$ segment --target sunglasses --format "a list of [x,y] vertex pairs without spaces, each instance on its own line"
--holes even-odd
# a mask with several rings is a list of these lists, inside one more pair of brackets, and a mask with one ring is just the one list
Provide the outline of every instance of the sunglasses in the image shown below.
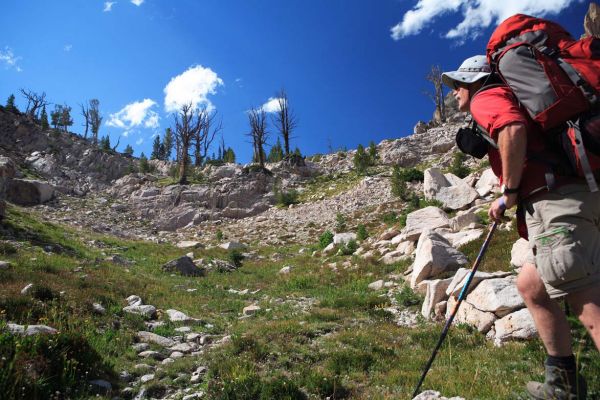
[[467,88],[469,87],[469,83],[457,81],[453,81],[453,88],[454,90],[458,90],[460,88]]

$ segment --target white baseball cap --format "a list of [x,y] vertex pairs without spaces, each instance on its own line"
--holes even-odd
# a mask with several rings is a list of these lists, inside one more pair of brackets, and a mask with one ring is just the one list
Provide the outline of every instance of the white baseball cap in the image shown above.
[[446,72],[442,73],[442,82],[447,86],[454,89],[454,83],[455,81],[467,83],[472,83],[490,75],[491,69],[487,61],[486,55],[477,55],[464,60],[457,71]]

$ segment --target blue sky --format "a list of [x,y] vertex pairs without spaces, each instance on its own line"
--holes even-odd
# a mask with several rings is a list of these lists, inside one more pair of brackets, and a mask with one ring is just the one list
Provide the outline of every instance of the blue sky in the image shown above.
[[[431,86],[424,78],[431,65],[438,64],[445,70],[454,69],[468,56],[483,53],[487,38],[499,21],[515,12],[525,12],[559,21],[577,38],[582,32],[583,18],[590,2],[577,0],[369,0],[120,0],[113,2],[90,0],[19,0],[5,3],[0,18],[0,103],[14,93],[21,108],[26,107],[19,88],[46,92],[49,102],[72,105],[75,122],[71,131],[83,133],[83,119],[79,114],[79,104],[97,97],[104,120],[99,135],[109,134],[114,145],[120,137],[120,151],[129,143],[137,154],[150,154],[153,137],[173,125],[172,111],[183,101],[214,108],[222,120],[224,142],[235,150],[239,163],[250,161],[252,147],[246,134],[249,130],[246,110],[263,106],[283,87],[288,93],[290,108],[296,113],[298,124],[292,144],[308,155],[390,139],[408,135],[417,121],[431,119],[434,104],[422,93]],[[270,144],[276,140],[276,130],[272,129]]]

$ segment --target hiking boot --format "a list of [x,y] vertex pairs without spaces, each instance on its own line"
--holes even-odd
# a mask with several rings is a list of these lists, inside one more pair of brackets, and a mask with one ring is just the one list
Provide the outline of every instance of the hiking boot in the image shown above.
[[587,385],[583,376],[577,372],[568,370],[553,366],[545,365],[545,383],[533,382],[527,382],[527,390],[531,398],[535,400],[585,400],[587,397]]

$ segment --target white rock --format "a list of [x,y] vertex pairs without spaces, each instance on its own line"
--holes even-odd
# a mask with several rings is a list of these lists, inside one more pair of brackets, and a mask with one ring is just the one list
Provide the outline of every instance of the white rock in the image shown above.
[[399,243],[396,249],[396,251],[398,251],[405,255],[409,255],[412,254],[415,250],[415,243],[412,241],[404,241],[400,243]]
[[169,350],[173,352],[178,352],[182,353],[187,354],[191,352],[196,349],[195,345],[193,346],[187,343],[178,343],[173,346],[169,347]]
[[279,274],[284,275],[289,275],[291,271],[291,266],[286,266],[282,268],[278,271]]
[[141,332],[137,332],[136,336],[141,342],[146,343],[153,343],[163,347],[173,347],[176,343],[175,341],[169,338],[164,337],[151,332],[143,331],[139,331]]
[[379,290],[383,288],[384,286],[384,281],[382,280],[378,280],[374,282],[373,282],[368,285],[368,288],[372,290]]
[[257,312],[261,310],[261,307],[257,305],[249,305],[251,306],[244,307],[243,310],[243,315],[248,316],[256,314]]
[[[451,295],[458,298],[459,295],[462,290],[471,271],[470,269],[460,268],[455,274],[452,281],[447,289],[446,294],[450,296]],[[482,281],[486,279],[503,278],[512,274],[509,272],[497,272],[491,273],[480,271],[476,271],[470,283],[468,290],[466,294],[468,294]]]
[[515,340],[529,339],[537,336],[537,331],[532,317],[529,311],[525,307],[496,321],[494,328],[495,332],[494,343],[497,347],[508,341]]
[[93,303],[92,308],[93,306],[93,311],[98,314],[102,315],[106,314],[106,310],[101,304],[97,303]]
[[155,377],[155,375],[153,374],[146,374],[148,375],[143,375],[140,379],[141,384],[146,383],[154,379]]
[[407,215],[406,226],[402,231],[405,240],[414,241],[418,239],[424,230],[430,230],[438,228],[449,227],[449,220],[447,214],[442,210],[433,206],[429,206],[413,212]]
[[501,318],[515,310],[525,307],[523,300],[518,292],[515,282],[516,278],[513,276],[505,278],[490,279],[482,281],[467,297],[467,301],[480,310],[494,313]]
[[[473,326],[480,332],[487,333],[492,327],[497,318],[493,313],[479,310],[467,301],[463,301],[460,306],[456,314],[454,322],[457,323],[464,323]],[[447,303],[446,312],[446,318],[448,318],[453,311],[457,303],[457,299],[453,297],[450,297]]]
[[513,244],[511,251],[511,259],[510,264],[516,268],[522,267],[525,263],[528,257],[532,257],[533,256],[531,248],[530,248],[528,240],[520,238]]
[[483,229],[470,229],[462,231],[453,233],[441,233],[450,243],[454,248],[458,248],[466,244],[476,240],[480,238],[483,234]]
[[184,313],[180,311],[173,309],[167,309],[166,312],[171,322],[180,322],[197,321],[197,319],[195,318],[190,317]]
[[453,278],[448,278],[448,279],[428,281],[423,282],[428,282],[427,287],[425,298],[421,309],[421,313],[425,318],[429,318],[434,310],[435,305],[442,301],[447,299],[446,290]]
[[391,239],[395,237],[400,233],[397,229],[393,228],[390,228],[388,229],[380,235],[379,240],[382,241],[386,241]]
[[352,240],[356,241],[356,237],[357,237],[355,233],[347,232],[343,233],[338,233],[334,235],[333,243],[337,245],[338,244],[346,244]]
[[123,311],[128,313],[133,314],[141,315],[146,318],[153,318],[156,314],[156,309],[154,306],[150,305],[139,305],[137,306],[128,306],[123,308]]
[[176,247],[183,249],[194,248],[194,249],[197,248],[202,247],[202,244],[200,242],[196,241],[182,241],[178,243],[177,242]]
[[444,207],[454,210],[459,210],[466,207],[479,197],[478,192],[462,180],[460,184],[441,188],[439,192],[436,194],[435,199],[442,202]]
[[177,351],[173,351],[170,355],[169,357],[172,359],[178,359],[184,357],[185,354],[181,352]]
[[243,244],[238,242],[231,241],[222,244],[218,246],[226,250],[243,250],[247,248],[247,246]]
[[55,329],[45,325],[29,325],[25,326],[16,324],[9,323],[7,326],[8,330],[13,334],[17,334],[27,336],[42,334],[55,334],[59,332]]
[[432,390],[427,390],[423,392],[422,392],[413,399],[414,400],[466,400],[462,398],[457,396],[456,397],[448,398],[442,396],[440,392]]
[[412,267],[411,282],[411,287],[415,288],[419,282],[429,278],[438,276],[442,273],[455,270],[467,263],[466,257],[457,250],[451,247],[447,240],[439,234],[432,231],[425,231],[421,236],[417,245],[415,260]]
[[28,294],[29,292],[33,287],[34,286],[33,283],[29,283],[31,284],[27,284],[21,291],[21,294],[24,295]]
[[136,306],[143,305],[142,299],[139,296],[135,295],[130,295],[126,300],[129,306]]
[[0,261],[0,270],[8,270],[11,266],[12,265],[8,262],[4,261]]
[[382,257],[381,257],[379,261],[386,265],[389,265],[394,264],[407,259],[410,257],[406,256],[403,251],[395,251],[388,252]]
[[446,178],[439,168],[429,168],[424,171],[424,178],[423,189],[424,197],[429,200],[433,199],[437,194],[441,188],[451,186],[451,184]]
[[471,224],[475,223],[475,224],[479,223],[479,217],[474,213],[469,212],[456,216],[449,220],[449,224],[451,228],[455,233],[466,228]]
[[499,185],[499,179],[496,177],[491,168],[489,168],[484,171],[479,179],[476,184],[475,187],[480,197],[485,197],[495,189],[497,189]]
[[325,255],[330,255],[334,253],[336,248],[334,243],[333,242],[331,243],[323,249],[322,253]]

